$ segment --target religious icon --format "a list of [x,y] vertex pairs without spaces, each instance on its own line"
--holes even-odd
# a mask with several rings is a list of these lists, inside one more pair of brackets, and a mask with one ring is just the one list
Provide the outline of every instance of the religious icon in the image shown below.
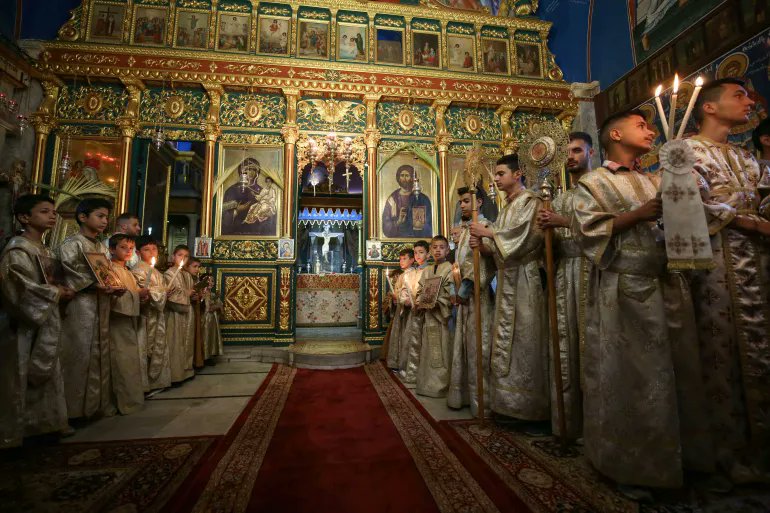
[[755,26],[767,26],[768,22],[770,22],[770,1],[766,0],[742,0],[741,5],[741,12],[743,13],[744,23],[744,27],[748,28]]
[[627,80],[628,88],[626,102],[634,102],[649,98],[651,94],[649,76],[646,66],[640,66],[634,73],[629,76]]
[[[91,180],[98,180],[113,187],[118,187],[122,176],[122,144],[118,139],[87,137],[71,137],[69,145],[69,154],[73,164],[71,170],[64,178],[63,182],[70,178],[85,177]],[[54,172],[52,185],[56,185],[62,179]],[[63,144],[61,140],[56,140],[59,145]]]
[[60,260],[46,255],[39,254],[37,257],[38,264],[44,279],[46,285],[55,285],[64,284],[65,273]]
[[209,35],[209,13],[194,11],[189,11],[178,9],[176,28],[175,46],[183,48],[195,48],[202,49],[207,48]]
[[627,103],[626,86],[626,81],[622,80],[610,89],[608,95],[608,101],[609,111],[612,113],[616,112]]
[[137,44],[159,46],[165,45],[166,26],[168,13],[166,8],[138,6],[137,5],[134,20],[133,44]]
[[278,247],[279,251],[278,258],[290,260],[294,259],[294,239],[279,239]]
[[421,67],[441,68],[440,48],[441,50],[439,34],[427,32],[413,31],[412,34],[413,47],[412,62],[414,66]]
[[402,239],[429,239],[434,235],[433,228],[437,222],[436,217],[437,213],[433,207],[433,193],[436,189],[436,177],[424,162],[415,159],[411,153],[404,152],[392,158],[378,171],[379,211],[381,215],[380,237]]
[[309,58],[329,59],[329,22],[299,20],[298,36],[297,43],[297,56]]
[[475,40],[472,36],[455,34],[447,34],[448,62],[447,69],[454,71],[476,71],[475,60]]
[[85,258],[99,285],[105,287],[109,287],[117,289],[125,288],[125,286],[115,272],[113,271],[111,263],[107,258],[104,253],[98,252],[84,252]]
[[337,60],[368,61],[367,43],[368,39],[367,34],[367,27],[364,25],[358,25],[338,23],[337,50]]
[[212,239],[209,237],[196,237],[195,242],[193,256],[201,258],[211,258]]
[[238,52],[247,52],[249,48],[249,38],[251,22],[251,16],[248,14],[219,12],[217,36],[217,49]]
[[488,38],[482,38],[482,70],[486,73],[509,75],[508,41]]
[[219,175],[215,192],[219,198],[218,205],[219,211],[215,237],[227,239],[277,238],[281,222],[283,179],[283,152],[280,146],[254,146],[245,148],[241,146],[223,146]]
[[290,30],[290,20],[285,18],[261,17],[258,23],[258,53],[281,55],[288,55],[289,51],[288,41]]
[[89,41],[98,42],[110,42],[115,43],[122,41],[123,31],[123,24],[125,16],[125,6],[110,4],[94,3],[92,9]]
[[375,61],[379,63],[404,65],[404,33],[403,29],[392,29],[376,28],[376,48]]
[[540,45],[538,44],[515,42],[517,75],[542,78],[542,69],[540,55]]
[[443,278],[440,276],[433,276],[435,277],[428,278],[424,280],[422,289],[418,300],[419,308],[430,309],[435,307],[441,288]]
[[366,259],[372,261],[382,261],[382,242],[377,240],[366,240]]
[[735,40],[737,36],[742,34],[738,28],[737,15],[736,9],[731,7],[725,9],[707,21],[705,25],[706,44],[710,51],[714,51],[725,46]]
[[[676,57],[676,62],[680,68],[685,67],[692,69],[697,66],[702,59],[705,53],[704,30],[702,25],[699,25],[683,37],[678,40],[675,45]],[[665,78],[670,79],[670,74]]]

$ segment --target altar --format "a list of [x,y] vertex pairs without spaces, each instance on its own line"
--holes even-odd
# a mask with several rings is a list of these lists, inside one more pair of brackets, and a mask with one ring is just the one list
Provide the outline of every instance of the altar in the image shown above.
[[319,326],[357,326],[360,313],[360,276],[356,274],[300,274],[297,278],[297,305],[296,322],[298,327]]

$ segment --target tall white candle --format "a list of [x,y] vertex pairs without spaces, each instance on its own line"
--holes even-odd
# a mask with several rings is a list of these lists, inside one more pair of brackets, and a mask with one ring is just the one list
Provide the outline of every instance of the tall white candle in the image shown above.
[[666,140],[668,140],[669,134],[669,129],[668,124],[662,104],[660,97],[663,87],[662,85],[658,85],[655,92],[655,100],[657,107],[659,118],[660,118],[663,130],[663,134]]
[[184,264],[184,260],[181,260],[178,267],[175,271],[174,275],[173,275],[168,287],[170,289],[172,288]]
[[695,84],[695,88],[689,101],[688,106],[681,124],[676,137],[678,139],[682,138],[693,109],[700,91],[703,85],[703,77],[697,77]]
[[151,268],[148,272],[146,278],[145,288],[150,288],[152,280],[152,277],[155,270],[156,258],[152,256],[151,263]]
[[675,74],[673,89],[670,105],[669,114],[669,135],[668,139],[670,140],[674,138],[675,121],[677,101],[678,94],[679,82],[678,74]]

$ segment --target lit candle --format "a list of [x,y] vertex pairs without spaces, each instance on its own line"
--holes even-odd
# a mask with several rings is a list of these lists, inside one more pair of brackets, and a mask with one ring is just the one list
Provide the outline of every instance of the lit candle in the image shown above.
[[169,289],[172,288],[184,264],[184,260],[181,260],[178,267],[175,271],[174,275],[173,275],[168,287]]
[[697,77],[695,84],[695,88],[689,101],[689,103],[682,122],[678,131],[676,139],[680,139],[683,135],[687,124],[695,104],[700,91],[703,85],[703,77]]
[[668,124],[662,104],[660,97],[663,87],[662,85],[658,85],[655,92],[655,101],[657,106],[658,114],[662,124],[663,131],[664,137],[668,140],[669,129]]
[[674,135],[676,110],[679,82],[678,74],[675,74],[673,89],[670,103],[668,128],[669,140],[673,139]]
[[146,278],[145,288],[150,288],[153,274],[155,269],[154,268],[154,267],[156,263],[156,258],[152,256],[151,263],[151,268],[148,272]]

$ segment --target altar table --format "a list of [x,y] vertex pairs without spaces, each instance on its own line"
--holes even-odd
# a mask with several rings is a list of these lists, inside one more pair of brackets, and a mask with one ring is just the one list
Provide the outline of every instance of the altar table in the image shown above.
[[357,326],[360,309],[360,276],[356,274],[299,274],[297,278],[297,312],[296,323],[298,327],[317,326]]

